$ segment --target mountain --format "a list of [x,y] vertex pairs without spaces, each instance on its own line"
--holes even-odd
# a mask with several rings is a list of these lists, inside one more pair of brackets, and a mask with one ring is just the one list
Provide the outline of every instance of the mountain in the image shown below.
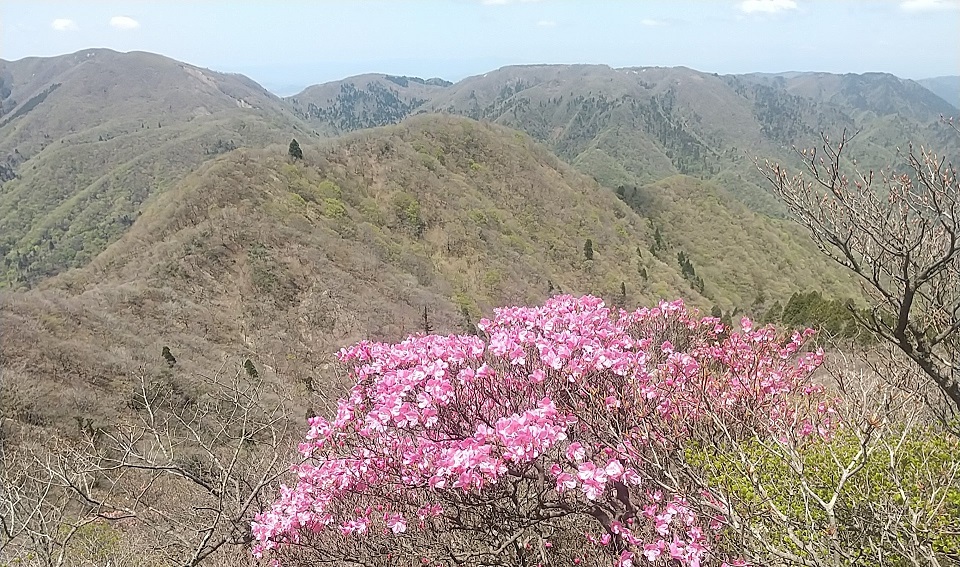
[[[941,100],[889,76],[822,77],[815,93],[811,76],[717,76],[686,69],[532,66],[506,68],[456,83],[374,74],[314,87],[286,100],[275,97],[244,77],[220,74],[149,54],[93,50],[59,58],[2,63],[4,114],[0,121],[0,143],[14,174],[0,185],[0,233],[7,290],[0,292],[0,370],[5,382],[0,402],[19,422],[62,427],[73,418],[107,420],[122,407],[131,377],[144,371],[189,393],[198,375],[248,357],[270,378],[307,392],[332,382],[331,352],[361,338],[394,340],[415,331],[463,332],[498,305],[539,302],[553,292],[597,293],[616,306],[649,303],[663,297],[682,297],[706,310],[759,314],[797,291],[819,291],[834,299],[857,298],[858,288],[845,273],[822,258],[798,227],[779,218],[751,159],[756,155],[789,160],[788,146],[835,127],[862,128],[859,142],[877,162],[889,158],[894,127],[919,136],[933,136]],[[290,160],[286,146],[293,135],[300,139],[304,160]],[[171,375],[158,353],[166,345],[178,359]],[[898,101],[914,105],[898,117],[884,113]]]
[[[291,164],[282,145],[236,150],[213,159],[148,203],[123,236],[86,266],[46,280],[33,290],[0,292],[0,376],[4,377],[0,407],[18,423],[69,428],[76,419],[100,422],[114,420],[128,400],[132,378],[146,371],[152,380],[165,380],[188,395],[199,387],[199,378],[228,362],[250,358],[264,376],[302,392],[333,383],[332,352],[361,338],[396,340],[423,327],[423,311],[435,333],[463,332],[495,305],[538,302],[554,292],[601,293],[613,302],[649,302],[661,295],[686,297],[698,304],[708,303],[672,265],[646,252],[653,242],[651,226],[610,192],[568,166],[523,134],[494,125],[436,115],[413,118],[396,127],[356,134],[326,145],[303,145],[305,160]],[[178,361],[173,375],[159,354],[166,345]],[[593,260],[584,258],[585,240],[593,240]]]
[[929,78],[919,80],[918,83],[949,103],[954,107],[954,112],[960,109],[960,76],[942,76],[940,77]]
[[[235,150],[214,158],[151,200],[120,238],[83,267],[49,278],[28,291],[0,291],[0,412],[16,425],[69,430],[77,423],[112,423],[123,413],[139,375],[188,399],[202,391],[207,376],[249,358],[265,379],[282,384],[307,404],[337,383],[332,352],[359,339],[396,340],[427,326],[437,333],[470,332],[475,322],[498,305],[538,303],[553,293],[595,293],[616,305],[633,306],[681,296],[705,309],[719,302],[727,314],[736,306],[761,309],[763,302],[813,288],[841,298],[856,292],[848,277],[820,257],[792,224],[759,216],[740,204],[723,201],[719,188],[680,175],[620,196],[574,170],[528,136],[500,126],[458,117],[426,115],[322,144],[303,144],[305,160],[290,162],[284,145]],[[697,277],[683,273],[677,259],[680,252],[691,258]],[[178,361],[172,369],[160,355],[166,346]]]
[[[350,85],[351,98],[365,101],[364,115],[376,125],[394,122],[411,113],[434,111],[463,115],[520,129],[545,144],[556,154],[609,187],[648,184],[679,173],[713,181],[755,210],[776,215],[782,211],[778,203],[771,198],[752,161],[758,156],[795,163],[791,147],[817,144],[821,131],[837,138],[843,130],[860,133],[850,150],[865,167],[879,168],[899,162],[894,149],[910,141],[957,145],[937,123],[941,114],[950,114],[951,107],[916,83],[887,74],[841,75],[806,73],[788,75],[715,75],[684,68],[643,67],[614,69],[603,65],[527,65],[506,67],[444,87],[411,92],[381,81],[369,82],[366,78],[351,79],[323,88],[333,92],[342,82]],[[314,115],[337,114],[340,102],[324,107],[316,98]],[[312,115],[304,115],[305,120],[320,124]]]
[[309,87],[298,94],[286,99],[300,117],[312,123],[322,132],[329,135],[335,135],[356,130],[397,123],[417,110],[452,83],[438,78],[427,79],[379,74],[365,74]]
[[259,147],[267,143],[289,141],[292,134],[306,136],[308,128],[280,100],[246,77],[210,71],[149,53],[119,53],[98,48],[55,58],[30,58],[0,64],[0,285],[31,285],[66,268],[86,264],[127,229],[147,202],[212,156],[242,146]]
[[899,113],[912,120],[923,122],[937,119],[942,112],[949,110],[942,100],[934,96],[918,82],[899,78],[888,73],[839,74],[808,72],[787,76],[746,75],[742,77],[783,90],[790,94],[842,108],[850,117],[866,122],[871,118]]
[[815,74],[719,76],[682,68],[612,68],[600,65],[541,65],[508,67],[451,84],[443,80],[373,74],[310,87],[296,96],[280,99],[245,77],[213,72],[151,54],[89,50],[54,58],[34,58],[0,64],[0,108],[0,286],[29,287],[68,268],[85,265],[126,230],[146,204],[213,156],[237,147],[260,147],[298,136],[304,141],[397,122],[413,114],[440,112],[461,115],[522,130],[607,188],[641,187],[678,174],[707,181],[755,211],[774,216],[783,214],[752,162],[757,155],[789,163],[793,158],[790,146],[814,144],[820,132],[861,131],[851,150],[865,167],[877,168],[897,162],[894,148],[910,140],[948,143],[935,122],[949,106],[915,83],[883,74],[849,75]]

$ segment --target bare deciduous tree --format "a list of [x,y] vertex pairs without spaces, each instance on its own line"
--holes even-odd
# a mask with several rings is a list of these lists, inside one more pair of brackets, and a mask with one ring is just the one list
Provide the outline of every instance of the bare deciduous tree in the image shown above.
[[960,409],[960,361],[957,355],[960,344],[960,258],[960,185],[954,165],[926,148],[908,147],[905,173],[862,172],[853,167],[852,173],[845,173],[845,150],[852,137],[845,131],[837,143],[822,135],[823,147],[798,151],[807,171],[793,175],[779,163],[764,162],[759,168],[795,217],[809,231],[824,254],[858,275],[873,303],[868,315],[855,313],[862,326],[896,346],[912,359],[949,399],[954,417]]
[[39,453],[32,447],[12,447],[4,440],[0,445],[0,528],[0,560],[53,567],[65,564],[70,543],[86,526],[98,520],[97,512],[73,505],[71,496],[51,472],[57,468],[56,462],[73,457],[74,453],[61,445],[48,452]]
[[195,566],[233,545],[245,549],[251,538],[249,526],[253,516],[269,503],[280,475],[287,471],[295,419],[291,418],[289,400],[282,390],[240,371],[229,377],[220,372],[214,376],[203,378],[205,393],[193,399],[141,374],[136,381],[131,403],[132,413],[126,423],[93,432],[84,439],[69,442],[60,440],[4,456],[0,492],[0,559],[15,553],[48,566],[79,564],[70,557],[85,545],[80,535],[86,527],[96,523],[112,525],[124,532],[124,538],[135,536],[141,555],[153,555],[168,565]]
[[711,507],[728,518],[735,542],[752,564],[814,567],[867,565],[940,566],[960,561],[960,509],[956,500],[960,494],[960,461],[953,457],[960,448],[957,438],[942,435],[942,426],[933,419],[922,397],[916,395],[921,379],[905,359],[883,352],[849,358],[835,352],[836,361],[823,379],[835,395],[834,418],[846,425],[826,440],[787,435],[780,439],[741,438],[724,430],[720,437],[703,438],[702,445],[720,442],[726,450],[707,459],[682,460],[676,476],[708,489],[714,500],[701,502],[707,512]]

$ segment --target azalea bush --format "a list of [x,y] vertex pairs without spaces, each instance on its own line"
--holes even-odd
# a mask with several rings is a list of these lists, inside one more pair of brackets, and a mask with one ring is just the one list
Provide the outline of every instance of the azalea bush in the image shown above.
[[282,486],[277,502],[254,521],[255,553],[288,564],[343,560],[360,564],[505,565],[743,565],[743,553],[736,543],[743,528],[722,491],[712,491],[688,455],[689,446],[720,453],[732,443],[754,439],[793,444],[828,438],[836,422],[823,389],[810,380],[823,354],[803,348],[810,330],[783,337],[772,327],[755,328],[745,318],[737,330],[728,329],[715,318],[701,318],[678,301],[631,312],[609,310],[599,298],[559,296],[540,307],[501,309],[478,325],[483,336],[414,336],[398,344],[362,342],[338,354],[356,382],[332,419],[311,417],[293,486]]

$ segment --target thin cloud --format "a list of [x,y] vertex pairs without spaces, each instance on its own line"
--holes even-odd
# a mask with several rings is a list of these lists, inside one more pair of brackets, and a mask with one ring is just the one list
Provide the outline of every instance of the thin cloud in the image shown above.
[[536,23],[537,27],[551,28],[556,26],[558,22],[551,20],[541,20]]
[[517,3],[529,3],[538,2],[542,0],[481,0],[482,5],[505,5]]
[[78,30],[79,27],[74,20],[63,18],[54,19],[51,23],[51,28],[57,31],[71,31]]
[[900,3],[901,10],[908,12],[928,12],[960,9],[960,1],[954,0],[905,0]]
[[747,14],[773,14],[789,10],[793,10],[797,8],[797,4],[795,0],[743,0],[737,5],[740,11]]
[[109,26],[122,30],[132,30],[140,27],[139,21],[127,16],[115,16],[109,19]]
[[649,18],[645,18],[640,21],[642,25],[650,27],[655,27],[666,26],[667,22],[660,20],[653,19]]

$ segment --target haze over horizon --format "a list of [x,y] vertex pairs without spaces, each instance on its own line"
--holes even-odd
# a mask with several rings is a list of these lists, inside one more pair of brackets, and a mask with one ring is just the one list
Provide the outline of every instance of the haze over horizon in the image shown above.
[[843,3],[820,0],[752,0],[721,2],[672,1],[583,3],[554,0],[459,0],[447,2],[334,1],[301,5],[220,2],[181,3],[172,11],[168,3],[103,1],[94,4],[66,1],[40,3],[12,0],[0,6],[0,58],[14,60],[32,56],[56,56],[98,46],[119,51],[149,51],[208,68],[247,75],[277,94],[290,95],[309,85],[369,72],[444,78],[453,81],[508,65],[547,63],[593,63],[614,66],[687,66],[705,72],[728,73],[811,71],[842,73],[885,72],[911,79],[960,74],[960,45],[955,32],[960,22],[960,2],[953,0],[851,0]]

